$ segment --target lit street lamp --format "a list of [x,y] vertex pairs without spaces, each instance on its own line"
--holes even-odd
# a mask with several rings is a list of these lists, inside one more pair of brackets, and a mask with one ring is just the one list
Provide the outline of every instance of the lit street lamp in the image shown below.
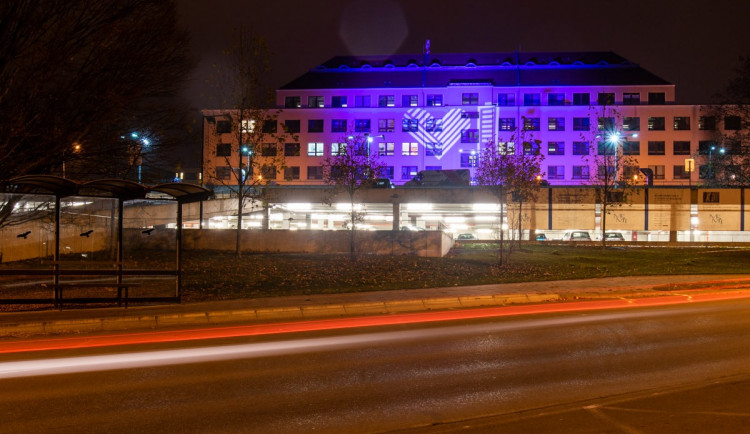
[[[241,153],[247,157],[247,162],[244,170],[240,167],[240,178],[241,176],[240,183],[243,186],[250,177],[250,158],[251,152],[250,147],[246,145],[241,148]],[[240,156],[240,166],[242,165],[241,160],[242,156]]]
[[[712,166],[712,154],[715,149],[716,151],[716,146],[712,145],[709,149],[709,155],[708,172],[707,177],[708,175],[708,179],[713,179],[714,176]],[[723,148],[719,148],[719,153],[723,155],[725,153],[725,149],[722,147]]]

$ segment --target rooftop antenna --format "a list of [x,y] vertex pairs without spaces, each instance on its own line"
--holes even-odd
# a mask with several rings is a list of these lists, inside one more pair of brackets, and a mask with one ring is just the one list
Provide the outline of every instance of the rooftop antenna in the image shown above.
[[427,38],[423,49],[424,58],[423,61],[423,70],[422,83],[422,87],[425,87],[426,77],[426,67],[428,55],[430,54],[430,40],[428,39]]

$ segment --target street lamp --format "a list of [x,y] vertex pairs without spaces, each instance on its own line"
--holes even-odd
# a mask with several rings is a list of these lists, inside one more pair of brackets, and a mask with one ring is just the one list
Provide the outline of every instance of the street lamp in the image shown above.
[[617,152],[618,148],[621,143],[622,139],[621,133],[618,131],[614,131],[607,136],[605,140],[613,146],[614,146],[614,185],[616,189],[617,184],[618,174],[617,160],[618,160],[617,156]]
[[[708,174],[707,174],[709,179],[713,179],[712,158],[712,152],[716,150],[716,146],[712,145],[709,149],[709,159],[708,170]],[[723,155],[725,153],[725,149],[722,147],[723,148],[719,148],[719,153]]]
[[[241,185],[244,185],[250,176],[250,158],[251,152],[250,147],[246,145],[241,148],[242,154],[246,155],[247,159],[245,170],[241,172]],[[240,157],[240,167],[241,165],[241,155]]]

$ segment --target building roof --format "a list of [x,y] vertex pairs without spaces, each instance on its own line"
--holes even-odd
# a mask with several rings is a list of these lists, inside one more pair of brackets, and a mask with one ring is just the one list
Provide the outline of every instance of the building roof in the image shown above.
[[512,53],[453,53],[423,56],[419,55],[367,56],[340,56],[334,57],[282,87],[281,90],[304,89],[369,88],[398,88],[421,87],[424,79],[424,87],[444,87],[454,85],[482,84],[496,86],[565,86],[588,85],[672,85],[665,80],[612,52],[585,52],[525,53],[516,52]]

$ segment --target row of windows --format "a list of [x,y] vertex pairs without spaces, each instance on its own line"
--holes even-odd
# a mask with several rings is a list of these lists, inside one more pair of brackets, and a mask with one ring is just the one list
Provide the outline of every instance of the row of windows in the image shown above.
[[[571,98],[561,92],[545,93],[547,106],[561,106],[568,105],[587,106],[591,105],[591,94],[587,92],[572,93]],[[543,93],[523,93],[518,105],[529,106],[542,106]],[[517,106],[516,93],[499,93],[495,103],[500,106]],[[641,105],[641,92],[624,92],[622,96],[621,105]],[[616,101],[614,92],[598,92],[596,96],[596,105],[615,105]],[[647,101],[649,105],[665,105],[665,92],[647,92]],[[401,96],[401,107],[419,107],[419,94],[406,94]],[[462,93],[461,105],[480,105],[479,93],[474,92]],[[396,95],[377,95],[377,107],[395,107]],[[344,108],[349,107],[350,98],[346,96],[331,96],[330,108]],[[307,96],[307,108],[325,108],[325,96]],[[370,95],[353,96],[354,107],[372,107],[373,100]],[[425,101],[425,106],[443,106],[443,94],[426,94]],[[301,108],[303,103],[301,96],[286,96],[284,108]]]

